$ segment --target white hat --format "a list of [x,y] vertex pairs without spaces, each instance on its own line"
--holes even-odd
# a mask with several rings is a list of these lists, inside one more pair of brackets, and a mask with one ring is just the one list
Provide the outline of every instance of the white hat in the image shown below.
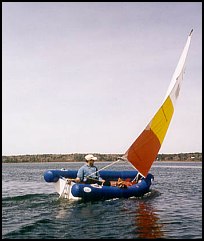
[[91,154],[89,154],[85,156],[85,158],[87,161],[91,160],[95,160],[93,161],[97,160],[97,157],[96,157]]

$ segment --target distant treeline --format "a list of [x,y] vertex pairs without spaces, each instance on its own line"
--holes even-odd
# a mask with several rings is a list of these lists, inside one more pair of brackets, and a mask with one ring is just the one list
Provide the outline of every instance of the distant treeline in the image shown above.
[[[29,155],[24,155],[6,156],[2,156],[2,162],[5,163],[12,163],[33,162],[83,162],[85,161],[84,156],[87,154],[78,154],[74,153],[76,154],[49,154]],[[194,152],[196,153],[189,153],[169,154],[158,154],[157,159],[157,161],[202,161],[202,153]],[[115,161],[120,157],[122,157],[122,154],[103,154],[93,153],[94,155],[98,157],[98,161]]]

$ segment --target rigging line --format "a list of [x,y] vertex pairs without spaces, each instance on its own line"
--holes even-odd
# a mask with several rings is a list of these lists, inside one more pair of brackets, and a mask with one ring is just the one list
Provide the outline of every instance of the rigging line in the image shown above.
[[94,174],[112,165],[122,160],[125,160],[123,158],[119,158],[118,160],[100,169],[93,173],[92,173],[85,177],[89,177]]
[[103,182],[95,178],[89,177],[88,176],[85,178],[99,182],[101,182],[101,183]]

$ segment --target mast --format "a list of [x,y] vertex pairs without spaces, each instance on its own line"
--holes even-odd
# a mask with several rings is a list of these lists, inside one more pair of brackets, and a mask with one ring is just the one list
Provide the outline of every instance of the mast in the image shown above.
[[192,29],[189,35],[178,63],[172,78],[165,97],[163,103],[146,127],[138,137],[129,148],[124,155],[123,158],[127,159],[144,177],[146,177],[153,163],[157,156],[162,144],[166,134],[173,115],[176,101],[179,95],[180,89],[181,80],[183,79],[185,63],[189,48],[193,29]]

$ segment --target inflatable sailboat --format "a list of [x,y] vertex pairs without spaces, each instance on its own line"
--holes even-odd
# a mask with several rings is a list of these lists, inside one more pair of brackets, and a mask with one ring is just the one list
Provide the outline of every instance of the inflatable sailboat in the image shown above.
[[[69,199],[98,200],[117,198],[139,197],[149,192],[154,177],[149,171],[153,163],[157,156],[163,142],[174,112],[175,104],[178,98],[182,81],[184,74],[185,63],[189,48],[193,30],[191,30],[172,78],[163,102],[161,106],[146,127],[120,159],[116,161],[124,160],[130,162],[136,170],[132,171],[106,171],[101,169],[99,171],[101,178],[110,181],[111,185],[109,186],[94,184],[87,184],[71,182],[68,182],[69,179],[75,178],[77,174],[77,170],[49,170],[44,173],[44,178],[46,182],[53,182],[56,190],[61,197]],[[127,181],[126,185],[121,186],[117,185],[118,179]],[[143,177],[138,183],[134,181],[138,173]]]

